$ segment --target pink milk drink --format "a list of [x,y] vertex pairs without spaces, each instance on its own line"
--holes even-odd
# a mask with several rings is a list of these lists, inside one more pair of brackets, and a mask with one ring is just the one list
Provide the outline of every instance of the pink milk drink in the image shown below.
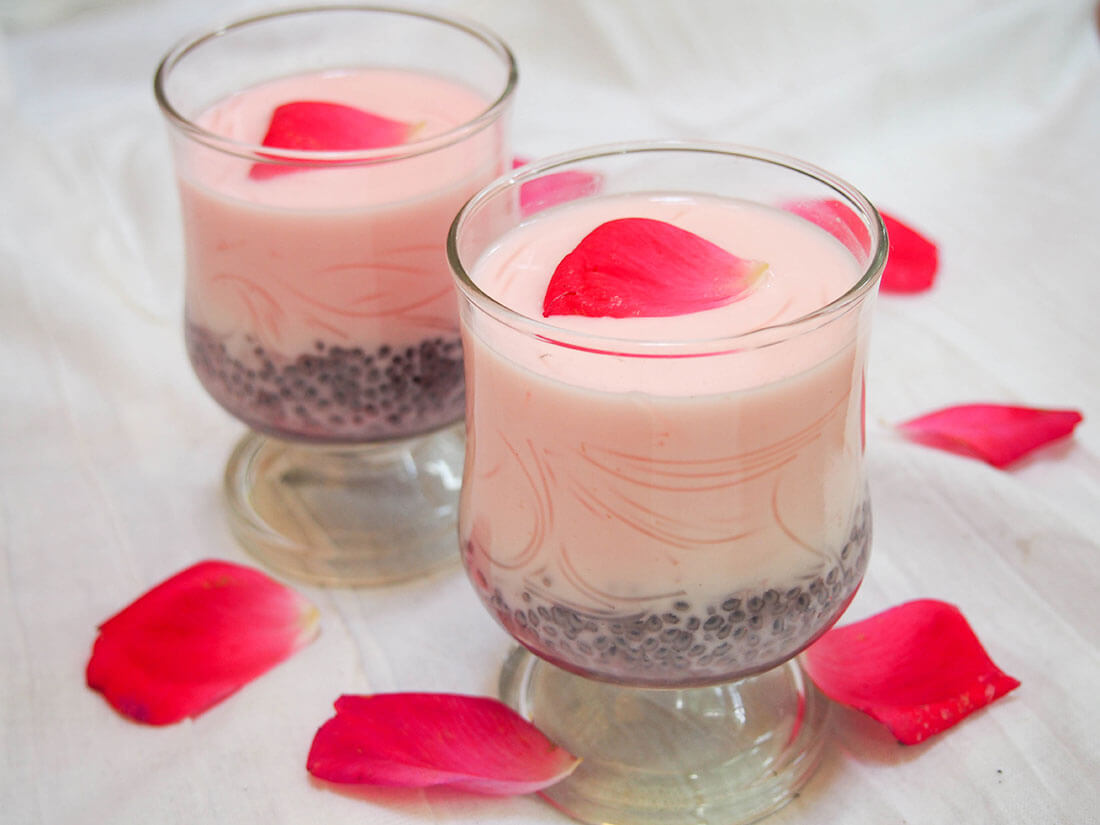
[[[342,442],[403,438],[454,423],[463,413],[462,363],[453,292],[441,245],[452,217],[468,198],[501,170],[503,152],[498,131],[484,130],[466,139],[398,162],[386,159],[358,166],[337,163],[296,169],[277,162],[245,164],[233,156],[198,149],[183,162],[181,193],[188,265],[186,325],[189,354],[204,387],[226,408],[254,428],[282,438]],[[198,126],[241,144],[260,144],[278,107],[290,101],[326,101],[367,111],[407,125],[415,141],[436,139],[479,117],[490,103],[473,90],[445,78],[403,70],[359,69],[300,75],[269,81],[221,100],[198,115]]]
[[467,454],[459,524],[464,564],[483,603],[526,652],[512,656],[502,675],[502,695],[583,762],[573,775],[547,792],[556,805],[584,822],[685,822],[712,795],[707,821],[749,821],[789,797],[808,775],[821,749],[825,703],[806,684],[793,657],[834,623],[855,595],[869,560],[871,525],[864,461],[864,392],[870,309],[887,248],[875,209],[853,188],[809,164],[733,146],[642,144],[597,148],[551,159],[491,185],[465,207],[452,228],[449,251],[460,291],[467,384]]
[[235,451],[225,474],[232,526],[247,548],[283,572],[331,583],[379,583],[414,576],[455,557],[445,537],[453,526],[462,453],[460,422],[465,407],[462,356],[455,300],[444,249],[448,224],[463,203],[511,162],[507,116],[516,74],[510,52],[495,36],[471,23],[398,9],[328,6],[262,15],[188,41],[169,54],[158,73],[156,93],[172,129],[186,252],[185,333],[190,362],[207,393],[251,430]]

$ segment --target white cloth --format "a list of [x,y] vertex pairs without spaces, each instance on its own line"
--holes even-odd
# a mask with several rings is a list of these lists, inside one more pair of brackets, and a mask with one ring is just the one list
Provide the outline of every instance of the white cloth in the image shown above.
[[[1100,546],[1100,322],[1100,49],[1094,0],[932,0],[922,3],[604,0],[436,0],[430,6],[476,18],[502,34],[516,52],[522,77],[514,120],[516,149],[528,156],[635,138],[703,138],[764,146],[811,160],[850,180],[881,206],[937,240],[943,257],[938,285],[929,294],[880,298],[871,348],[869,459],[877,530],[869,575],[847,618],[858,618],[918,596],[959,604],[994,658],[1023,687],[925,745],[904,749],[878,725],[854,712],[839,712],[826,761],[804,792],[771,823],[1086,823],[1100,817]],[[443,792],[340,793],[312,784],[303,766],[310,741],[340,693],[394,689],[491,693],[509,640],[480,606],[459,568],[395,589],[348,591],[300,587],[322,610],[322,634],[314,644],[196,720],[158,730],[127,723],[84,686],[83,672],[97,624],[161,579],[205,556],[253,563],[231,539],[220,507],[220,472],[241,427],[207,398],[190,371],[181,342],[182,246],[166,136],[151,94],[151,74],[161,54],[185,33],[260,7],[240,0],[139,0],[28,19],[11,6],[0,50],[0,819],[14,823],[552,823],[567,819],[536,798],[486,799]],[[901,442],[891,424],[943,405],[978,400],[1080,409],[1086,416],[1075,437],[1008,471]]]

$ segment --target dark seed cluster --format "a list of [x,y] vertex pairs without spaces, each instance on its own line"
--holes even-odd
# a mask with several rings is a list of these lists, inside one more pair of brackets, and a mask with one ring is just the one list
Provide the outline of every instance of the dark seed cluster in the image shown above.
[[531,650],[569,670],[602,679],[644,686],[671,686],[728,681],[773,667],[793,656],[819,636],[839,617],[860,584],[868,561],[871,531],[869,505],[865,503],[836,563],[794,580],[756,591],[738,590],[708,604],[694,604],[685,599],[675,599],[657,609],[627,616],[609,616],[582,612],[544,599],[529,590],[522,593],[521,604],[508,604],[499,590],[481,594],[507,630]]
[[225,342],[205,329],[189,324],[185,333],[190,359],[201,382],[216,400],[251,427],[284,438],[336,442],[365,441],[401,437],[429,431],[460,419],[464,408],[464,385],[461,344],[457,337],[423,339],[416,345],[395,348],[385,344],[372,349],[334,345],[318,340],[312,350],[289,358],[272,352],[252,341],[245,354],[231,354]]

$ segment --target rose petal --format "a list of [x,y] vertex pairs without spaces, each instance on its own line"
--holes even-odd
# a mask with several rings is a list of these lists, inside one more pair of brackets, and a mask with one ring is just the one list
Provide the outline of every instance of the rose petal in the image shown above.
[[861,257],[870,250],[870,234],[867,228],[851,208],[836,200],[826,199],[814,199],[790,202],[783,206],[786,210],[806,219],[828,232],[848,249],[854,256]]
[[[550,173],[524,183],[520,186],[520,212],[525,216],[533,214],[553,206],[597,193],[601,187],[602,179],[600,175],[580,170],[569,170],[561,172]],[[513,168],[519,168],[530,161],[526,158],[517,156],[513,160]]]
[[86,670],[87,686],[102,693],[111,705],[131,720],[162,726],[199,715],[312,640],[318,633],[317,610],[299,594],[257,570],[222,561],[202,561],[159,584],[101,625]]
[[[380,148],[399,145],[407,139],[413,127],[407,123],[390,119],[355,107],[325,101],[294,101],[278,106],[274,111],[262,144],[268,147],[301,151],[348,151]],[[257,163],[250,168],[250,176],[257,180],[300,170],[307,167],[282,163]]]
[[666,222],[645,218],[623,218],[603,223],[591,232],[559,263],[549,282],[543,304],[543,316],[562,314],[613,317],[655,317],[685,314],[722,306],[744,296],[768,270],[766,263],[739,258],[700,236]]
[[[925,291],[933,285],[938,268],[938,248],[934,243],[895,217],[879,210],[889,238],[889,253],[880,284],[880,291],[891,293],[913,293]],[[824,199],[791,202],[785,205],[785,209],[804,218],[826,230],[841,242],[849,251],[858,256],[865,255],[870,247],[870,236],[867,229],[852,210],[837,200]]]
[[933,285],[938,268],[938,248],[933,242],[891,215],[880,212],[888,234],[890,251],[880,284],[880,291],[896,293],[915,293],[927,290]]
[[992,404],[971,404],[948,407],[898,424],[899,431],[911,441],[984,461],[998,468],[1003,468],[1032,451],[1050,442],[1070,435],[1084,416],[1073,410],[1054,410]]
[[579,760],[547,739],[542,733],[505,704],[490,698],[449,694],[395,693],[363,696],[343,695],[335,702],[336,715],[317,730],[307,761],[307,770],[316,777],[335,783],[403,787],[451,786],[478,793],[493,795],[523,794],[538,791],[561,780],[575,769]]
[[902,744],[915,744],[951,727],[970,714],[1019,686],[1020,682],[996,668],[960,611],[952,605],[933,600],[918,600],[903,604],[867,619],[830,630],[803,654],[805,668],[816,685],[834,701],[849,705],[886,724]]

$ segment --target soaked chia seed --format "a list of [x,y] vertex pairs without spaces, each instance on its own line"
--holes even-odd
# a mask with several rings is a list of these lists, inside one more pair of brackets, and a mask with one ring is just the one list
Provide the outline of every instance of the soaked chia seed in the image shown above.
[[464,381],[460,338],[456,336],[427,338],[414,345],[397,348],[385,345],[372,349],[342,346],[318,340],[310,351],[288,357],[270,351],[248,339],[252,345],[242,354],[232,354],[224,341],[198,325],[186,325],[186,343],[194,370],[207,391],[226,409],[254,429],[283,439],[339,443],[393,439],[427,432],[460,420],[464,411]]
[[597,679],[656,687],[673,687],[727,682],[769,669],[794,656],[821,635],[839,618],[858,588],[868,563],[871,534],[870,506],[866,499],[858,512],[850,536],[834,562],[790,580],[756,590],[735,590],[705,604],[678,597],[629,615],[609,615],[582,611],[548,600],[532,590],[523,591],[517,603],[507,601],[499,589],[489,590],[479,575],[472,576],[482,598],[508,632],[531,651],[565,669]]

